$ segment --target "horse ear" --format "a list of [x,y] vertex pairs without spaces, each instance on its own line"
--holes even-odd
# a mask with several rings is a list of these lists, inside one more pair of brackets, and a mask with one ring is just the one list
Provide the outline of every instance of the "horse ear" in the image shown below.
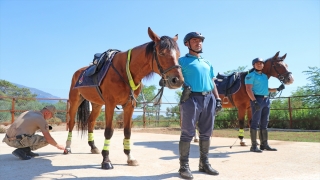
[[174,38],[173,36],[173,40],[176,41],[178,40],[178,34],[176,34]]
[[282,59],[283,61],[286,57],[287,53],[280,58]]
[[279,51],[274,55],[273,59],[277,59],[279,55],[280,51]]
[[148,34],[151,39],[156,43],[160,41],[160,37],[152,31],[150,27],[148,27]]

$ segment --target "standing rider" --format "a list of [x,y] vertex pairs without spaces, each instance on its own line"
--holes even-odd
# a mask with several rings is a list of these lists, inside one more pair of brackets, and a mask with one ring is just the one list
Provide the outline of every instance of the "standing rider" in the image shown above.
[[[267,129],[269,120],[270,108],[269,92],[274,92],[283,90],[285,88],[283,84],[278,87],[280,88],[268,88],[268,78],[266,74],[262,73],[262,70],[264,66],[264,61],[260,58],[255,58],[252,63],[254,70],[246,76],[245,80],[245,84],[247,93],[251,100],[250,102],[252,114],[252,117],[250,129],[251,142],[252,146],[251,145],[250,151],[255,152],[262,152],[261,150],[278,151],[274,148],[271,148],[268,144],[268,131]],[[257,131],[260,126],[260,136],[261,142],[260,149],[257,146]]]
[[198,124],[199,136],[200,139],[199,144],[200,154],[199,167],[199,171],[212,175],[219,175],[218,171],[214,170],[209,163],[208,155],[210,144],[210,139],[214,126],[215,112],[221,110],[222,107],[216,86],[213,80],[214,76],[214,72],[211,63],[200,56],[202,52],[202,45],[205,38],[204,36],[197,32],[189,32],[184,39],[184,45],[189,48],[189,53],[179,59],[179,63],[181,66],[185,82],[180,102],[181,126],[181,134],[179,143],[180,165],[179,173],[182,178],[187,179],[193,179],[193,176],[189,167],[189,160],[190,142],[195,134],[196,124]]

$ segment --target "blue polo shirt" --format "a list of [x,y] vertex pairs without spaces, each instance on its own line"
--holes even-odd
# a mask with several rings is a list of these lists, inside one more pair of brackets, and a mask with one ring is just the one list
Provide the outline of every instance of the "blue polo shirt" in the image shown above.
[[186,84],[191,87],[191,91],[196,92],[212,91],[214,88],[213,80],[214,74],[213,68],[210,62],[206,60],[201,57],[194,56],[188,53],[184,57],[180,57],[179,59],[179,63],[181,66],[183,76]]
[[267,96],[269,95],[268,86],[268,76],[263,73],[259,74],[258,72],[254,71],[250,73],[245,77],[245,84],[252,84],[252,90],[255,95],[260,95]]

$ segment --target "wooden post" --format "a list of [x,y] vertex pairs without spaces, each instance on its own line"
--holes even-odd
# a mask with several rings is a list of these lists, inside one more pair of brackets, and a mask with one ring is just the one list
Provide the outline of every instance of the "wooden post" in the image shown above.
[[143,110],[143,126],[145,129],[146,125],[146,109],[144,105]]
[[66,131],[68,131],[69,124],[68,126],[70,117],[69,115],[69,111],[68,111],[70,107],[69,106],[69,99],[67,100],[66,111]]
[[11,115],[12,118],[11,123],[15,122],[14,121],[14,117],[15,107],[15,98],[12,98],[12,102]]

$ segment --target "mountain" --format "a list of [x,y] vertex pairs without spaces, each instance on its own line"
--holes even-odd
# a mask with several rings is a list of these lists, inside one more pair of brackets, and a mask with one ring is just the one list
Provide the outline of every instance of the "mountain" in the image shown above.
[[[32,94],[36,94],[37,95],[36,98],[43,98],[56,99],[60,99],[60,97],[55,96],[51,94],[40,90],[35,88],[29,87],[22,85],[14,83],[11,83],[14,85],[20,88],[25,88],[29,89]],[[58,100],[38,100],[41,102],[54,103],[58,102]]]

